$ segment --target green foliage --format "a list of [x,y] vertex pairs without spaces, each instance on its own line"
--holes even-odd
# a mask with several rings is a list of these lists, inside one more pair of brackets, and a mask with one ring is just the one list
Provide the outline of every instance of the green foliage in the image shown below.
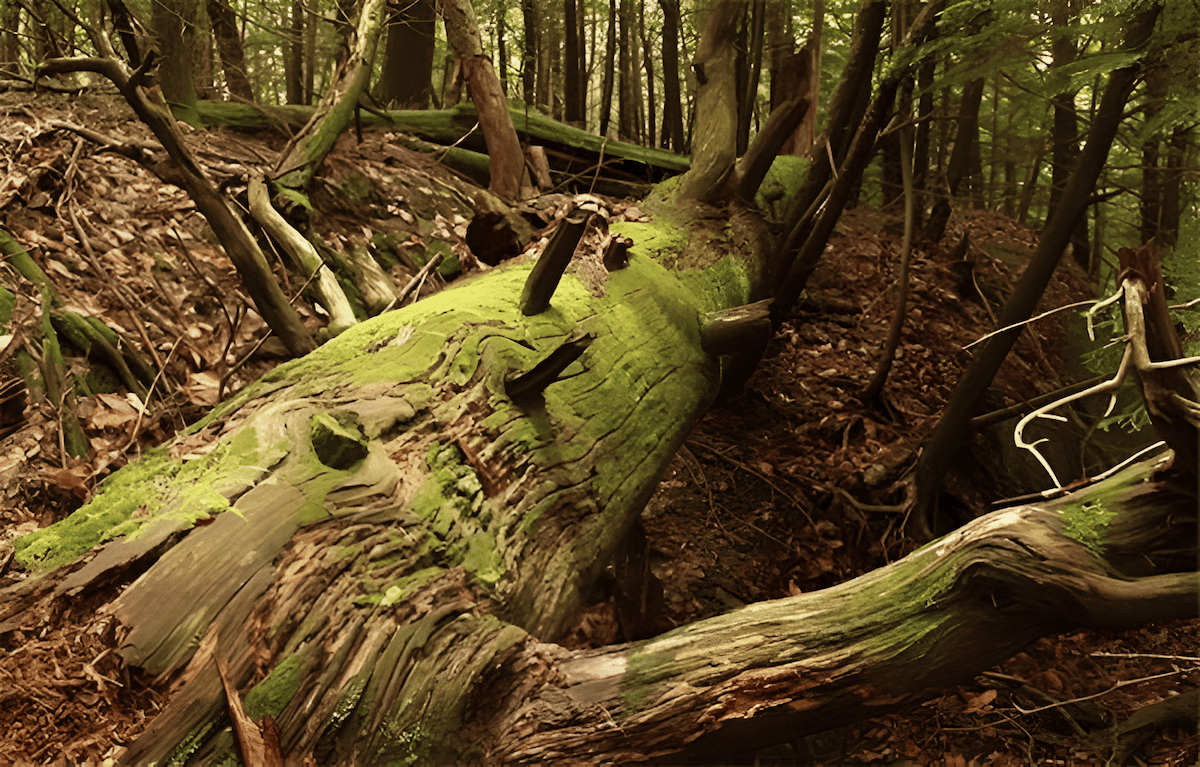
[[[1171,292],[1171,304],[1182,304],[1200,299],[1200,216],[1194,216],[1181,223],[1178,246],[1163,258],[1164,281]],[[1183,325],[1185,332],[1185,354],[1192,356],[1200,354],[1200,340],[1193,340],[1200,330],[1200,311],[1193,310],[1175,312],[1174,318]]]

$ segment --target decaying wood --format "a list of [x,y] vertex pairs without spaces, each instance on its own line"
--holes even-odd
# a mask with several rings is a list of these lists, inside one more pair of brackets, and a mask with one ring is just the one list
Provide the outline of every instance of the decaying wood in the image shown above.
[[573,761],[620,762],[659,758],[689,762],[720,762],[752,748],[761,748],[866,718],[914,700],[931,687],[955,684],[995,664],[1047,633],[1079,627],[1122,629],[1152,621],[1195,616],[1200,588],[1191,562],[1195,547],[1151,568],[1134,564],[1138,538],[1149,535],[1163,552],[1171,540],[1195,540],[1195,498],[1183,487],[1147,481],[1160,461],[1138,465],[1096,486],[1051,503],[996,511],[894,564],[827,590],[753,605],[629,645],[570,653],[531,641],[509,665],[526,673],[505,678],[504,697],[492,710],[506,712],[482,727],[493,736],[484,760],[538,762]]
[[[618,551],[670,458],[717,392],[721,363],[698,346],[700,313],[714,308],[685,285],[714,278],[700,259],[686,283],[637,246],[638,231],[664,224],[625,225],[633,242],[625,268],[606,273],[597,253],[581,254],[554,292],[551,310],[523,316],[518,301],[531,270],[529,263],[509,263],[463,285],[352,327],[311,355],[288,364],[237,395],[167,450],[109,478],[93,503],[61,524],[21,539],[16,556],[23,566],[45,570],[41,587],[0,595],[0,624],[52,599],[94,599],[104,620],[118,619],[120,652],[126,663],[173,683],[178,693],[122,758],[128,764],[163,761],[182,743],[200,761],[217,761],[233,749],[217,661],[247,701],[266,696],[289,758],[311,753],[319,763],[373,763],[445,743],[477,751],[480,742],[459,732],[473,711],[472,697],[532,635],[551,642],[581,607],[584,595]],[[742,280],[718,294],[741,304],[762,286]],[[515,402],[505,384],[537,372],[530,396]],[[104,538],[113,538],[68,568],[56,570]],[[751,216],[734,216],[733,226],[755,225]],[[561,363],[563,347],[575,358]]]
[[330,317],[329,332],[335,335],[356,323],[356,319],[348,300],[334,276],[311,243],[276,211],[271,202],[265,181],[260,177],[254,177],[248,181],[248,197],[251,214],[263,229],[292,257],[304,277],[313,281],[316,293]]

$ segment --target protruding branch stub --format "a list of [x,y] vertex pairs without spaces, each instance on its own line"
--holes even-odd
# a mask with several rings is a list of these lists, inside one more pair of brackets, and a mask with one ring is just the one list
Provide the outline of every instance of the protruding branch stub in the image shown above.
[[575,330],[564,343],[527,371],[505,379],[505,391],[511,399],[518,403],[532,401],[539,397],[546,387],[560,379],[562,372],[580,357],[595,339],[594,333]]
[[525,284],[520,300],[520,308],[523,315],[528,316],[539,314],[547,309],[560,280],[571,260],[593,212],[576,205],[560,222],[549,242],[531,272]]

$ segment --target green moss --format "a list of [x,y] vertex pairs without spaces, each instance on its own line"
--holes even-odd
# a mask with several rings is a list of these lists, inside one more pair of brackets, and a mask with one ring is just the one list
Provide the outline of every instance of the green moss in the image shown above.
[[267,715],[277,719],[291,699],[299,685],[301,677],[303,654],[294,654],[284,659],[260,682],[246,694],[244,702],[245,713],[252,719],[256,721]]
[[10,326],[15,308],[15,296],[11,291],[0,285],[0,332],[6,332]]
[[1068,506],[1062,510],[1062,516],[1066,524],[1064,535],[1082,544],[1098,555],[1103,555],[1109,524],[1117,512],[1106,509],[1102,502],[1097,500]]
[[375,188],[372,182],[364,176],[357,174],[348,174],[337,186],[343,197],[353,205],[362,206],[368,202]]
[[128,520],[141,509],[146,515],[161,507],[161,480],[170,474],[174,465],[164,449],[147,451],[141,460],[112,475],[101,484],[97,495],[92,501],[61,521],[16,539],[14,545],[16,562],[28,570],[50,570],[71,561],[112,536],[112,530]]
[[103,482],[93,500],[60,522],[17,539],[14,544],[16,559],[25,569],[43,571],[66,564],[99,544],[122,536],[135,537],[155,521],[165,518],[179,519],[184,527],[231,508],[226,493],[234,494],[244,490],[271,465],[286,454],[282,444],[265,454],[259,450],[257,431],[244,427],[207,454],[190,460],[172,459],[164,449],[149,450],[140,460],[113,474]]

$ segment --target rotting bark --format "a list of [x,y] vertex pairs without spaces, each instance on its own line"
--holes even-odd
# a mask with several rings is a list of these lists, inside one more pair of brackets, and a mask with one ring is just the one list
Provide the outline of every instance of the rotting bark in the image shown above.
[[737,20],[743,4],[729,0],[721,0],[709,13],[692,66],[698,82],[696,109],[696,127],[692,143],[693,163],[683,182],[680,196],[714,204],[726,196],[726,184],[735,166],[738,122],[734,39]]

